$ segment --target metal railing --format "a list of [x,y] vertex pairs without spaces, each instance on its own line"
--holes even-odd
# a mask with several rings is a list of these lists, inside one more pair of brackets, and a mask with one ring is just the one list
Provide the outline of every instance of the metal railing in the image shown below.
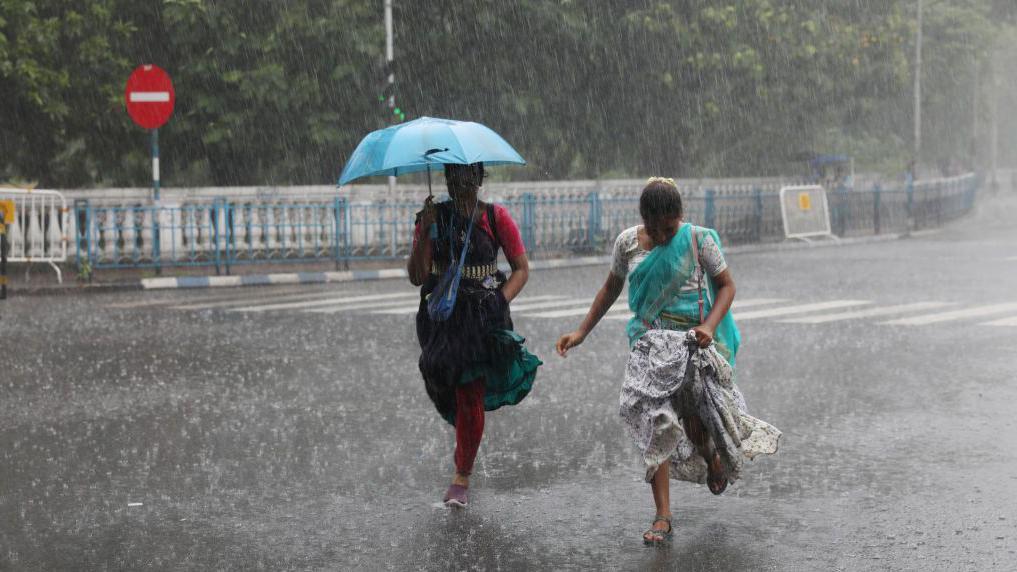
[[[340,196],[325,200],[290,201],[280,200],[244,201],[221,199],[196,204],[109,206],[78,199],[74,205],[75,249],[79,263],[88,262],[92,268],[131,268],[214,265],[219,272],[236,265],[271,262],[332,262],[338,267],[360,260],[388,260],[404,258],[411,250],[414,218],[421,202],[407,199],[356,201]],[[639,223],[638,190],[599,189],[587,186],[549,194],[526,193],[496,201],[506,207],[519,226],[526,247],[533,257],[608,252],[619,231]],[[828,192],[833,233],[842,236],[888,233],[933,227],[963,215],[972,208],[979,183],[974,174],[959,177],[884,188],[877,183],[867,190],[838,189]],[[740,184],[717,189],[683,189],[686,220],[716,229],[728,245],[784,240],[778,193],[780,182],[762,185]]]
[[7,261],[13,263],[29,263],[26,273],[31,269],[30,263],[47,263],[56,271],[58,279],[62,283],[62,273],[57,263],[66,262],[68,246],[68,226],[66,201],[60,192],[49,190],[21,189],[2,187],[0,191],[0,200],[12,200],[16,209],[13,220],[7,228]]

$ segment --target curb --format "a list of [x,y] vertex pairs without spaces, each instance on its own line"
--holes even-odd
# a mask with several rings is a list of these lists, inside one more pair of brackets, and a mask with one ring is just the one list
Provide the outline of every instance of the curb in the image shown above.
[[[351,271],[286,273],[236,276],[208,276],[142,279],[136,287],[144,290],[214,288],[249,286],[338,283],[395,279],[404,279],[409,276],[404,268],[391,269]],[[888,234],[873,236],[811,242],[753,244],[736,246],[724,249],[727,254],[786,251],[817,248],[838,247],[890,241],[912,237],[930,236],[942,232],[939,228],[905,234]],[[604,255],[530,261],[530,270],[541,270],[603,265],[611,263],[611,256]],[[500,269],[507,272],[510,267],[501,263]]]
[[122,283],[105,283],[78,285],[60,285],[30,286],[18,285],[12,288],[9,284],[9,290],[8,299],[12,296],[53,296],[79,294],[96,294],[143,290],[141,282],[124,282]]

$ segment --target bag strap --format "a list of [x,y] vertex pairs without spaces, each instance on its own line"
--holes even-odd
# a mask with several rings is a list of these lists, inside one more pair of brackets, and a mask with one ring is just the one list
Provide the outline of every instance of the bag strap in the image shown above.
[[697,237],[696,227],[692,225],[691,232],[691,252],[693,259],[695,272],[697,276],[697,285],[698,303],[699,321],[701,325],[704,320],[703,278],[703,272],[699,263],[699,251]]
[[477,217],[476,214],[476,204],[475,206],[473,216],[471,216],[469,225],[458,264],[457,273],[460,273],[464,264],[467,252],[470,246],[470,240],[475,221]]

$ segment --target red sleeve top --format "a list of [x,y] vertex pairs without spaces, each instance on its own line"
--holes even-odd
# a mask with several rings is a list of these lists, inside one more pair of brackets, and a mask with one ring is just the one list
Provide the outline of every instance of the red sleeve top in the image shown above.
[[[500,241],[500,245],[507,259],[512,259],[525,253],[525,247],[518,226],[507,209],[501,205],[495,203],[494,207],[497,230],[497,237]],[[488,219],[488,210],[484,209],[476,227],[486,232],[493,238],[495,237]],[[414,231],[414,246],[421,235],[420,225],[416,224]]]

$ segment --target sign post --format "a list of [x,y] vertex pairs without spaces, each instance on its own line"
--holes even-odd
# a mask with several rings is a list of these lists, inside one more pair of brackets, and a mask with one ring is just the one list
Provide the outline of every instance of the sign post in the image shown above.
[[146,64],[137,67],[128,78],[125,89],[125,100],[128,113],[134,122],[143,128],[151,130],[152,180],[154,201],[159,202],[160,182],[158,140],[158,128],[165,124],[173,113],[175,102],[175,94],[171,79],[165,71],[154,65]]

